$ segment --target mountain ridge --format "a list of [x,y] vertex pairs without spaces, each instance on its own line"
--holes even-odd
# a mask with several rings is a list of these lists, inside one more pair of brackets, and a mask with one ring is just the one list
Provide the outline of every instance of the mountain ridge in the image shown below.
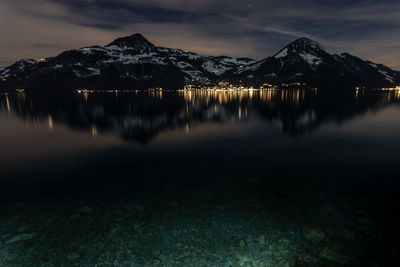
[[311,87],[353,87],[357,86],[374,87],[385,87],[396,86],[400,80],[400,72],[393,70],[386,66],[362,59],[344,52],[340,55],[328,53],[323,46],[312,40],[304,37],[295,40],[271,56],[258,61],[247,58],[236,58],[225,56],[209,56],[172,48],[158,47],[148,41],[142,34],[138,33],[129,36],[118,38],[104,46],[91,46],[62,52],[57,56],[39,60],[20,60],[10,66],[0,69],[0,89],[44,87],[87,88],[119,88],[142,89],[160,87],[170,89],[179,89],[188,84],[209,85],[214,85],[220,82],[257,86],[268,84],[280,85],[285,83],[306,84]]

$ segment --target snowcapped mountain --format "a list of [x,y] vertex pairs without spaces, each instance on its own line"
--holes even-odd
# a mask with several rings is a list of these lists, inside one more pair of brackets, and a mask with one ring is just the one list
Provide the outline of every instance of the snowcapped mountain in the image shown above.
[[117,88],[142,89],[158,87],[176,89],[182,88],[186,84],[215,84],[221,81],[259,86],[266,82],[279,85],[283,83],[298,82],[305,83],[314,87],[362,86],[371,87],[381,87],[392,86],[400,82],[400,73],[385,66],[366,61],[346,53],[339,55],[331,55],[319,44],[307,38],[301,38],[286,46],[273,56],[257,62],[252,59],[202,55],[177,49],[157,47],[140,34],[134,34],[130,36],[119,38],[105,46],[93,46],[64,52],[57,56],[38,61],[34,60],[21,60],[6,68],[0,68],[0,88],[56,88],[65,89],[88,88],[94,89]]
[[100,46],[85,47],[77,50],[66,51],[55,57],[46,59],[33,63],[27,67],[16,69],[12,66],[0,70],[0,76],[3,80],[4,86],[17,87],[44,87],[95,88],[153,88],[157,87],[170,88],[181,88],[188,83],[210,84],[216,82],[225,74],[241,66],[256,62],[250,59],[239,59],[228,57],[216,57],[201,55],[177,49],[161,48],[155,46],[140,34],[135,34],[130,36],[117,39],[104,47]]
[[253,64],[239,70],[235,73],[243,83],[258,85],[264,83],[278,84],[296,82],[305,83],[312,86],[319,87],[356,86],[377,87],[392,86],[399,82],[400,78],[399,72],[394,71],[387,67],[366,61],[346,53],[339,55],[331,55],[318,43],[307,38],[300,38],[291,43],[272,56]]
[[147,40],[141,34],[134,34],[134,35],[118,39],[103,47],[99,46],[86,47],[76,50],[66,51],[55,57],[42,60],[29,68],[28,70],[22,70],[14,77],[6,78],[5,84],[12,87],[33,88],[67,88],[74,89],[83,87],[96,89],[101,88],[145,88],[164,87],[177,88],[181,87],[184,82],[184,76],[181,70],[159,52],[157,48]]
[[31,67],[38,63],[39,62],[33,59],[23,59],[21,60],[20,60],[8,67],[4,68],[0,68],[0,79],[5,79],[10,77],[14,77],[14,75],[16,75],[27,70]]

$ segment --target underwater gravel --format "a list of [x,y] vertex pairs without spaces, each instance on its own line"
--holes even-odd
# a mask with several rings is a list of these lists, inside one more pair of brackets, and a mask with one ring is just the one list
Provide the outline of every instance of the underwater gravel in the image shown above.
[[0,220],[0,266],[391,266],[400,265],[398,253],[400,246],[393,233],[385,232],[383,218],[379,218],[370,210],[368,200],[320,191],[290,190],[286,191],[264,183],[251,181],[245,184],[221,184],[211,187],[191,189],[175,186],[168,186],[162,189],[109,198],[76,197],[52,199],[4,207]]

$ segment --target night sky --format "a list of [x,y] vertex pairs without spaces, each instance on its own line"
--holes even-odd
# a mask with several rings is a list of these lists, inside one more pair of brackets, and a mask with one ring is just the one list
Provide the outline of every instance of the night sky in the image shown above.
[[65,50],[91,45],[104,45],[119,37],[139,32],[156,45],[183,49],[206,54],[248,57],[259,59],[272,55],[285,45],[297,38],[305,36],[320,42],[330,52],[335,53],[348,52],[360,57],[400,70],[400,0],[307,0],[303,1],[289,0],[259,0],[255,1],[209,0],[148,0],[144,1],[118,0],[19,0],[11,1],[5,0],[0,2],[0,66],[8,65],[21,58],[40,58],[56,55]]

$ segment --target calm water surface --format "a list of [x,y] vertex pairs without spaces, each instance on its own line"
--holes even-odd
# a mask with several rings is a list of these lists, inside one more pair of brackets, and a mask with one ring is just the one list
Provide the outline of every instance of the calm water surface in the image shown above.
[[[99,266],[211,265],[228,266],[248,264],[270,266],[384,266],[393,266],[399,263],[397,225],[399,221],[397,202],[400,155],[400,94],[396,91],[358,91],[343,93],[329,93],[307,90],[239,91],[164,91],[75,93],[63,96],[14,94],[0,95],[0,182],[2,189],[2,226],[0,230],[0,261],[11,266],[33,262],[37,265]],[[123,244],[114,244],[112,249],[99,246],[119,239]],[[102,226],[93,234],[93,224]],[[187,228],[196,232],[178,232]],[[21,256],[22,251],[28,248],[30,252]],[[33,221],[25,226],[27,218]]]

